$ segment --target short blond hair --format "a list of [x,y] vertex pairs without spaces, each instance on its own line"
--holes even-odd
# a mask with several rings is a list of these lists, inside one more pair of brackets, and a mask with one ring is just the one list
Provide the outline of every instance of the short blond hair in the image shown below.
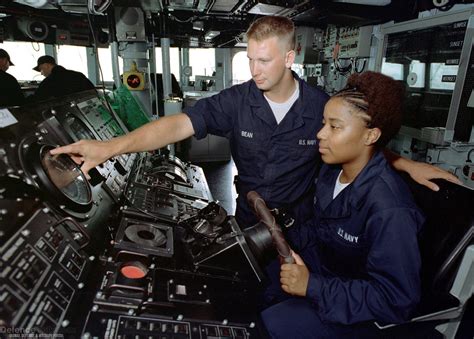
[[260,18],[253,22],[249,28],[246,33],[247,39],[253,39],[257,41],[261,41],[272,37],[276,37],[283,40],[286,40],[288,50],[293,50],[295,47],[295,27],[292,21],[286,17],[272,16],[265,16]]

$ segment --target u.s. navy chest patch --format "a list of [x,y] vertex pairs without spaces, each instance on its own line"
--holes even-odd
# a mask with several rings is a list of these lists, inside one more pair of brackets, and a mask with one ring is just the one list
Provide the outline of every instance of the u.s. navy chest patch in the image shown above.
[[338,228],[337,234],[342,238],[347,241],[353,243],[358,243],[359,237],[357,236],[352,235],[348,233],[341,228]]
[[298,145],[305,146],[315,146],[317,144],[317,140],[315,139],[299,139]]

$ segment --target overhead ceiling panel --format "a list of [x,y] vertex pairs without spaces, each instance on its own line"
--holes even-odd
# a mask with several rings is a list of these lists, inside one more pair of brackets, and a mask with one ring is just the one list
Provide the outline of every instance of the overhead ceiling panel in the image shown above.
[[169,4],[168,8],[171,9],[184,10],[188,9],[189,10],[194,8],[194,0],[169,0]]
[[162,0],[142,0],[141,2],[141,6],[144,11],[157,12],[161,11],[163,9],[163,5],[161,1]]
[[215,2],[210,9],[211,12],[230,12],[239,4],[239,0],[216,0]]

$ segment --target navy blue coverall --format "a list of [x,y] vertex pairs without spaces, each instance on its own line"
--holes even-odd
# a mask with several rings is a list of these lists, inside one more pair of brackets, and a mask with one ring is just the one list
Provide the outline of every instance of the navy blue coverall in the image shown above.
[[[292,297],[263,311],[262,317],[269,332],[274,338],[319,338],[370,337],[371,322],[375,320],[382,322],[397,323],[407,320],[420,299],[420,257],[417,239],[424,217],[413,201],[411,194],[403,181],[390,167],[382,152],[377,152],[356,179],[333,199],[333,189],[341,167],[323,165],[316,184],[315,203],[315,216],[311,221],[291,228],[288,237],[295,251],[301,255],[310,272],[306,298]],[[274,277],[274,286],[280,282]]]
[[10,74],[0,69],[0,107],[3,107],[17,105],[21,105],[24,101],[24,96],[21,90],[21,88],[16,78]]
[[270,208],[285,207],[289,209],[290,215],[300,222],[310,218],[312,211],[313,187],[319,160],[316,135],[321,127],[324,107],[328,97],[324,92],[309,85],[294,74],[299,83],[300,96],[282,121],[278,125],[270,107],[263,94],[251,80],[224,90],[217,95],[199,100],[195,105],[184,110],[191,120],[195,133],[195,137],[199,139],[204,138],[208,133],[229,138],[232,156],[238,169],[237,202],[236,218],[242,228],[254,225],[257,221],[247,203],[246,196],[248,191],[255,190],[264,198]]
[[56,65],[52,70],[50,75],[45,78],[40,84],[34,94],[27,98],[27,102],[35,102],[53,98],[58,98],[70,94],[76,93],[87,90],[94,89],[96,88],[89,79],[82,73],[66,69],[60,65]]

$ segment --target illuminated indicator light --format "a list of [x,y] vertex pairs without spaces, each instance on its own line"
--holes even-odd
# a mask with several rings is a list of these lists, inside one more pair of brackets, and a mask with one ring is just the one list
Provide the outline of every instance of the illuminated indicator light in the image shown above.
[[146,272],[141,268],[136,266],[124,266],[120,270],[123,276],[130,279],[140,279],[145,277],[146,276]]
[[133,74],[129,76],[128,76],[127,80],[127,84],[132,88],[138,88],[141,84],[141,79],[137,75]]

